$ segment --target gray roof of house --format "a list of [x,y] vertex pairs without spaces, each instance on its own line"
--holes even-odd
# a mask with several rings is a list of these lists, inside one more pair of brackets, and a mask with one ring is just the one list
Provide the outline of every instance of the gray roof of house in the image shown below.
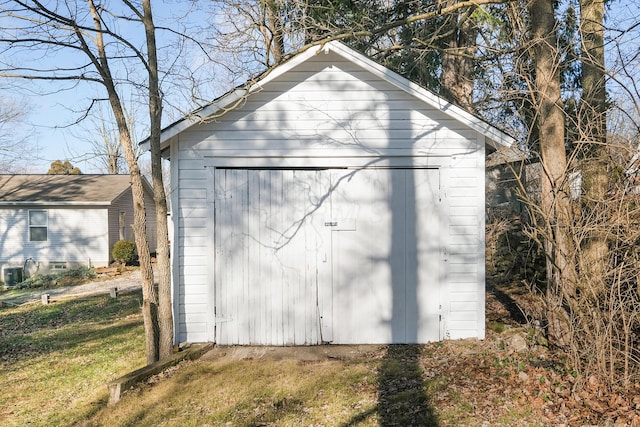
[[26,174],[24,175],[0,175],[0,205],[46,205],[50,204],[61,205],[108,205],[130,187],[130,175],[44,175]]
[[494,152],[488,155],[486,162],[486,167],[489,168],[496,166],[501,165],[512,163],[523,162],[527,162],[531,160],[531,156],[516,146],[512,146],[510,147],[501,147]]

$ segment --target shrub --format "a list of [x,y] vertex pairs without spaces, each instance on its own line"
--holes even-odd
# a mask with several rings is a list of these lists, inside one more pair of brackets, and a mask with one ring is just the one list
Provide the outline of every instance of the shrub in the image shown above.
[[51,288],[55,287],[79,285],[88,282],[96,277],[95,271],[90,267],[84,266],[76,269],[49,274],[36,274],[29,277],[19,284],[17,286],[18,289],[25,288]]
[[135,243],[131,241],[125,240],[121,240],[116,242],[113,248],[112,253],[114,260],[124,265],[134,263],[137,259],[137,252]]

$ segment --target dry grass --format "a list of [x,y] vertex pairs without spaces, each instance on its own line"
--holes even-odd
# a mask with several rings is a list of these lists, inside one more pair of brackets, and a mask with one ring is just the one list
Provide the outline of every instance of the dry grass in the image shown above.
[[380,426],[435,426],[482,425],[485,421],[495,425],[541,426],[540,412],[505,384],[518,385],[513,376],[526,363],[514,356],[496,359],[492,352],[484,352],[482,342],[469,340],[421,346],[391,346],[357,359],[308,362],[293,360],[205,360],[186,362],[130,392],[115,406],[102,408],[91,418],[78,425],[87,426]]
[[488,308],[496,314],[494,323],[500,321],[500,333],[490,330],[486,341],[462,340],[416,346],[382,346],[354,358],[315,361],[285,360],[234,360],[223,358],[181,363],[125,394],[118,404],[107,408],[107,382],[144,365],[142,325],[138,294],[129,294],[115,300],[103,297],[71,301],[45,306],[35,304],[0,311],[0,425],[77,426],[448,426],[514,425],[526,426],[599,424],[608,421],[634,426],[633,408],[640,410],[640,401],[627,396],[619,396],[615,408],[598,412],[599,401],[586,394],[578,401],[570,393],[576,379],[546,349],[537,346],[519,354],[509,348],[508,342],[514,334],[524,334],[523,329],[511,321],[507,310],[497,314],[499,302],[489,294]]
[[100,297],[56,303],[50,305],[30,304],[15,308],[0,308],[0,425],[7,426],[33,425],[38,426],[69,425],[80,419],[87,418],[108,399],[105,383],[145,364],[139,294],[128,294],[114,300],[107,297]]
[[246,426],[269,425],[346,425],[355,414],[369,413],[373,415],[364,417],[362,425],[378,425],[377,418],[372,410],[376,406],[375,391],[375,378],[370,367],[362,363],[351,364],[335,361],[306,364],[291,360],[281,361],[247,361],[191,362],[185,363],[169,378],[165,378],[152,386],[147,385],[127,394],[115,407],[103,408],[86,425],[122,426],[131,425],[170,425],[193,426],[218,425]]

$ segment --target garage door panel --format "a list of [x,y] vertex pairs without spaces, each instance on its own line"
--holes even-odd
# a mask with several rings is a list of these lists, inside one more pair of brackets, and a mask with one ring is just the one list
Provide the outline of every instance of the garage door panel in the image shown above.
[[242,257],[236,254],[242,254],[246,244],[243,238],[244,220],[240,221],[241,217],[233,214],[241,211],[242,188],[246,187],[247,183],[242,181],[247,177],[237,171],[229,170],[217,175],[215,181],[215,197],[216,209],[214,234],[216,238],[215,259],[217,264],[227,266],[224,269],[220,268],[216,269],[216,284],[229,282],[234,279],[234,287],[215,287],[216,304],[216,323],[225,327],[217,327],[216,342],[238,343],[237,325],[234,321],[242,314],[238,306],[238,301],[242,295],[243,275]]
[[216,339],[219,344],[268,344],[275,345],[332,343],[397,343],[439,340],[439,268],[438,171],[425,169],[293,170],[248,170],[220,169],[216,171],[215,230],[216,264]]
[[318,260],[321,255],[319,248],[326,246],[321,240],[326,232],[321,225],[323,192],[320,171],[245,170],[221,169],[216,171],[216,187],[226,187],[217,189],[215,202],[216,222],[216,328],[217,342],[228,344],[315,344],[321,341],[318,301],[316,287],[322,265]]
[[332,216],[336,218],[353,218],[356,224],[355,230],[347,231],[337,230],[332,233],[333,251],[333,273],[335,293],[335,320],[340,326],[337,331],[336,343],[356,343],[360,342],[385,343],[393,341],[392,326],[394,322],[393,301],[396,296],[391,285],[392,281],[402,279],[393,276],[393,245],[391,232],[393,219],[392,191],[389,170],[381,170],[333,171],[332,179],[336,188],[332,195]]
[[355,230],[348,231],[335,228],[332,234],[333,254],[333,284],[335,291],[335,321],[339,326],[335,343],[398,343],[431,341],[439,339],[439,317],[438,266],[440,261],[438,223],[438,171],[433,169],[364,169],[353,172],[334,171],[332,177],[336,185],[332,197],[332,214],[334,218],[354,218],[356,225]]

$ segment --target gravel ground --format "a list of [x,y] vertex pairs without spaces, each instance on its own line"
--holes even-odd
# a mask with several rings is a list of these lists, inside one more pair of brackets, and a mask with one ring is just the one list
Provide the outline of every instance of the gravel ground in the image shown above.
[[115,287],[120,291],[125,291],[139,289],[141,288],[141,275],[139,269],[128,271],[112,278],[98,280],[81,285],[45,289],[41,288],[30,290],[26,290],[19,292],[0,292],[0,301],[10,305],[18,305],[40,301],[43,294],[49,294],[51,299],[61,298],[82,297],[105,294],[109,294],[111,289]]

